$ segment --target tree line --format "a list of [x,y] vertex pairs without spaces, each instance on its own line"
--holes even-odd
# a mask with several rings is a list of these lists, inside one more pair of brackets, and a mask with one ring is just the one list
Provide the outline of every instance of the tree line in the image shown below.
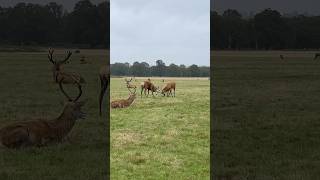
[[293,49],[318,49],[320,46],[320,16],[309,16],[301,14],[287,15],[283,15],[277,11],[269,8],[248,17],[243,17],[237,10],[229,9],[220,14],[215,11],[211,11],[210,15],[211,31],[211,49],[245,49],[268,50]]
[[66,11],[63,6],[63,5],[53,2],[43,5],[28,3],[19,3],[12,7],[0,7],[0,45],[57,45],[76,44],[84,46],[87,48],[109,48],[110,20],[110,5],[108,1],[105,1],[96,5],[89,0],[81,0],[76,3],[74,9],[70,12]]
[[157,60],[155,66],[150,66],[148,63],[144,62],[135,62],[131,65],[130,63],[117,63],[111,64],[111,68],[110,66],[112,76],[122,76],[145,77],[149,77],[153,76],[164,77],[209,77],[210,75],[210,67],[204,66],[200,66],[200,67],[194,64],[188,67],[182,64],[183,65],[177,65],[173,63],[167,66],[162,60]]

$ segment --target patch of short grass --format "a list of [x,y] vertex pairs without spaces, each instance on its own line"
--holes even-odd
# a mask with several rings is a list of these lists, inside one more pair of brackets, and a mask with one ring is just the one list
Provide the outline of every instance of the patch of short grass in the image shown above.
[[[176,97],[161,97],[160,95],[153,97],[150,93],[149,97],[140,97],[140,89],[137,90],[137,98],[131,107],[124,109],[111,109],[111,179],[209,179],[209,119],[210,115],[209,104],[210,99],[209,92],[209,86],[210,80],[206,79],[197,80],[192,78],[174,79],[177,84]],[[111,83],[111,99],[116,99],[127,98],[129,93],[127,89],[123,78],[112,78]],[[164,85],[162,79],[150,78],[158,87]],[[139,77],[138,80],[133,82],[138,86],[144,79]]]

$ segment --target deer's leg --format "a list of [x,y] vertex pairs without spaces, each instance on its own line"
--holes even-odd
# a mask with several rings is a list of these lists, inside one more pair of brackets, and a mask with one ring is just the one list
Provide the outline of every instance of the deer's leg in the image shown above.
[[102,104],[104,95],[108,85],[108,80],[106,79],[100,78],[101,80],[101,89],[99,97],[99,113],[101,117],[102,114]]

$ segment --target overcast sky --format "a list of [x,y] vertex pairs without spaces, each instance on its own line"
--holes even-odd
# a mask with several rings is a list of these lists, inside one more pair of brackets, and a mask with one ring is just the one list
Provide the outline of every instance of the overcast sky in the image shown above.
[[111,2],[111,32],[110,36],[111,40],[110,50],[111,56],[111,63],[120,62],[128,62],[132,64],[135,61],[144,61],[154,66],[156,60],[161,59],[168,65],[174,63],[178,65],[182,64],[189,65],[193,64],[202,65],[209,65],[210,50],[210,21],[209,16],[210,4],[210,0],[116,0]]
[[211,5],[211,9],[212,8],[221,12],[221,11],[229,8],[232,9],[236,9],[242,12],[255,12],[260,11],[264,9],[269,8],[275,9],[283,13],[290,13],[296,11],[300,13],[307,13],[310,15],[320,15],[320,0],[210,0],[212,1]]

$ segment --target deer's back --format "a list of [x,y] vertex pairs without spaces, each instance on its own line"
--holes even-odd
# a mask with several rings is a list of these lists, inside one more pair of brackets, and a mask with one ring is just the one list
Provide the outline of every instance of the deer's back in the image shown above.
[[2,127],[0,130],[0,140],[2,144],[2,145],[13,148],[18,147],[25,145],[25,146],[30,145],[36,145],[38,146],[43,145],[44,142],[50,140],[48,139],[52,139],[52,132],[49,125],[47,121],[43,120],[32,120],[34,121],[18,122]]
[[171,83],[167,83],[165,87],[163,89],[164,91],[168,91],[172,89],[175,89],[176,85],[176,83],[174,82],[169,82]]
[[122,108],[129,107],[133,102],[133,101],[122,99],[120,100],[116,100],[111,102],[111,107],[114,108]]

